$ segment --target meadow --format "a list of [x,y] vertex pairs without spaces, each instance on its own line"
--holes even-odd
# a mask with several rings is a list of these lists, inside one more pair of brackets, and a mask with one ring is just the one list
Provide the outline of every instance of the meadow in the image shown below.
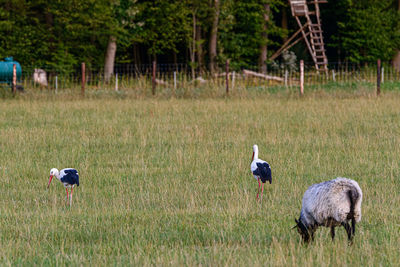
[[[254,266],[392,266],[400,263],[400,165],[400,93],[392,92],[378,98],[371,94],[347,97],[311,95],[303,97],[274,95],[205,99],[138,99],[111,97],[99,98],[60,97],[4,99],[0,101],[0,265],[52,265],[126,265],[147,266],[151,265]],[[307,246],[301,244],[300,236],[292,227],[300,212],[302,195],[309,185],[338,177],[354,178],[363,190],[362,220],[357,226],[354,245],[348,246],[344,228],[338,228],[335,242],[331,242],[328,228],[319,228],[315,242]],[[273,180],[272,185],[267,184],[262,203],[256,203],[257,183],[249,171],[253,144],[258,144],[261,158],[271,163]],[[65,206],[65,189],[56,179],[46,191],[49,171],[53,168],[75,167],[79,170],[81,186],[75,189],[72,207]]]

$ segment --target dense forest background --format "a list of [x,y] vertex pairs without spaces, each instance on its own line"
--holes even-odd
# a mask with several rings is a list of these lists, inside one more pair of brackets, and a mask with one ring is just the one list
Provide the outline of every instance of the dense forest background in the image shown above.
[[[24,66],[49,66],[56,69],[65,70],[75,69],[83,60],[89,66],[99,68],[113,68],[114,64],[130,63],[137,64],[147,64],[155,60],[159,63],[187,63],[196,68],[213,71],[226,59],[230,59],[231,65],[237,68],[268,63],[268,59],[298,27],[291,13],[288,1],[282,0],[249,0],[243,1],[225,0],[76,0],[0,0],[0,59],[11,55]],[[358,63],[371,62],[379,58],[385,61],[395,62],[400,59],[400,10],[400,0],[328,0],[327,4],[321,4],[321,15],[328,58],[330,62],[341,62],[345,61]],[[311,60],[302,41],[291,49],[299,59]]]

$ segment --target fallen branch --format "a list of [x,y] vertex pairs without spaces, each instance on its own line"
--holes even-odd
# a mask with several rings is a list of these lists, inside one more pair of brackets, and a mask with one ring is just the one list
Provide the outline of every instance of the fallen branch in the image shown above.
[[160,85],[164,85],[168,86],[169,84],[165,81],[159,79],[155,79],[156,84]]
[[282,82],[284,82],[284,79],[280,77],[267,75],[244,69],[243,72],[245,75],[259,77],[257,78],[262,78],[268,80],[272,80]]
[[193,81],[196,81],[201,83],[205,83],[208,81],[206,80],[200,76],[198,77]]
[[[226,77],[226,72],[222,72],[224,73],[214,74],[214,77]],[[232,72],[229,72],[228,75],[231,76],[232,74]]]

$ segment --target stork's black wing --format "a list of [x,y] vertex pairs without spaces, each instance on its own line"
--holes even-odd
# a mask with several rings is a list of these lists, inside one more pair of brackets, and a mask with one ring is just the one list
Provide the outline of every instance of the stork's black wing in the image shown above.
[[264,162],[265,163],[257,163],[257,168],[253,173],[253,174],[257,175],[262,179],[260,180],[264,183],[268,180],[271,185],[272,181],[271,169],[268,163]]
[[66,169],[68,170],[64,170],[65,174],[60,180],[61,180],[61,182],[70,184],[71,185],[77,184],[75,185],[79,186],[79,176],[77,170],[73,169]]

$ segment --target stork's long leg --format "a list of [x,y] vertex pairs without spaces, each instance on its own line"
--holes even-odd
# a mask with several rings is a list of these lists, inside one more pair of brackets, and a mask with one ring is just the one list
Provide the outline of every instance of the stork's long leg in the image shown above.
[[71,187],[70,200],[70,207],[72,204],[72,199],[73,187]]
[[260,182],[260,178],[258,178],[258,184],[259,184],[257,196],[257,201],[259,198],[259,194],[261,183]]
[[262,201],[264,188],[264,182],[262,185],[261,197],[261,201]]
[[66,188],[67,198],[67,202],[69,199],[69,194],[67,186]]

